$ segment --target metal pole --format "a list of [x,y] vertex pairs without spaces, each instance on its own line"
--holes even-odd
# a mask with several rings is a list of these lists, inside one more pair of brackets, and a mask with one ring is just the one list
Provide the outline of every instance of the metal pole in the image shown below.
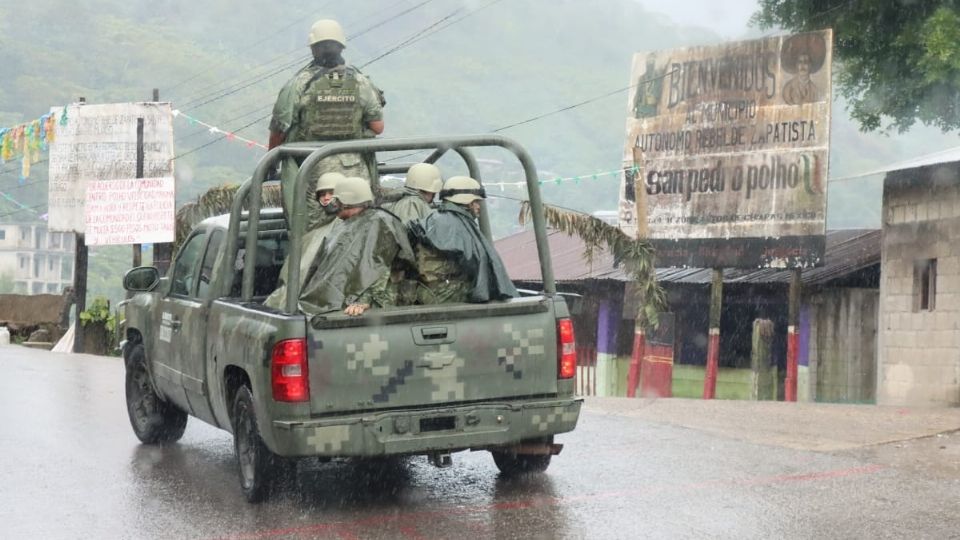
[[632,398],[636,397],[637,388],[640,382],[641,366],[642,361],[645,350],[645,331],[642,319],[638,316],[635,322],[633,345],[631,359],[628,370],[627,385],[627,397]]
[[[81,353],[84,352],[84,328],[81,322],[80,313],[85,311],[86,305],[87,281],[88,252],[83,233],[75,233],[76,246],[74,268],[75,316],[75,328],[73,352]],[[79,102],[81,105],[86,103],[85,97],[80,97]]]
[[[468,168],[469,175],[483,185],[479,164],[473,154],[468,149],[459,147],[454,150],[463,158]],[[493,242],[492,232],[489,214],[487,209],[486,200],[480,202],[481,209],[479,219],[479,227],[483,235],[489,240]]]
[[[248,302],[252,300],[255,272],[255,266],[258,237],[260,212],[262,200],[262,185],[268,170],[281,155],[290,155],[301,156],[310,154],[310,148],[293,148],[277,147],[268,151],[258,164],[247,188],[248,206],[247,232],[245,240],[245,254],[243,271],[241,296],[243,301]],[[302,247],[302,238],[306,228],[306,181],[301,181],[306,164],[300,169],[295,186],[295,199],[293,216],[286,216],[291,230],[289,249],[290,263],[288,276],[299,284],[299,266]],[[293,296],[288,294],[288,304],[292,298],[295,307],[299,295]],[[242,203],[239,209],[235,208],[235,213],[239,214],[242,210]],[[295,282],[288,281],[288,293],[290,285]],[[236,225],[239,232],[239,218]]]
[[718,372],[720,345],[720,326],[722,307],[723,269],[714,269],[711,290],[711,298],[709,312],[708,348],[703,394],[703,399],[714,399],[715,395]]
[[[294,202],[294,218],[291,224],[291,235],[287,304],[284,310],[289,313],[296,312],[299,289],[299,248],[301,240],[297,235],[298,216],[305,212],[306,175],[320,159],[343,152],[371,152],[480,146],[499,146],[513,153],[521,163],[526,177],[543,283],[544,292],[550,296],[557,292],[551,263],[549,246],[546,231],[546,225],[536,168],[529,153],[512,139],[500,135],[455,136],[441,140],[433,138],[395,139],[370,139],[332,143],[319,147],[314,144],[293,143],[279,147],[289,154],[305,151],[308,156],[301,165],[296,181],[296,198]],[[257,243],[247,238],[247,257],[252,257]],[[250,182],[250,188],[259,191],[262,180],[255,176]],[[258,172],[266,159],[276,159],[277,155],[268,153],[258,166]],[[245,291],[247,283],[245,274],[244,279]],[[252,290],[252,272],[250,286]]]
[[[135,178],[140,179],[144,178],[144,118],[137,118],[136,137],[136,169]],[[139,242],[132,245],[133,252],[132,265],[135,268],[141,266],[142,260],[142,246]],[[132,293],[128,291],[128,298],[132,297]]]
[[797,401],[798,358],[799,344],[799,315],[801,284],[801,269],[797,268],[792,271],[789,293],[787,345],[787,357],[786,374],[784,384],[785,401]]

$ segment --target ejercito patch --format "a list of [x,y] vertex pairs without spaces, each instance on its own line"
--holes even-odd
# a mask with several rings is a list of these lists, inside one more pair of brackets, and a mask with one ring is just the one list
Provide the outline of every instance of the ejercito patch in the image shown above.
[[316,97],[318,102],[328,103],[347,102],[355,102],[357,98],[355,95],[320,95]]

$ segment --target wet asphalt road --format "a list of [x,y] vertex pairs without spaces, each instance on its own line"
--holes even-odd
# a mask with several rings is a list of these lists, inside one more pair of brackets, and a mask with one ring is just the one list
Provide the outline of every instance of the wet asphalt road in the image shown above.
[[121,360],[2,347],[0,355],[0,538],[621,538],[775,538],[960,538],[960,480],[874,462],[854,453],[828,454],[751,444],[691,430],[608,414],[589,406],[575,432],[558,437],[567,446],[546,474],[511,480],[501,479],[488,453],[454,454],[454,467],[440,470],[418,457],[394,469],[339,463],[302,467],[299,482],[268,503],[254,506],[244,502],[238,487],[230,436],[192,418],[182,441],[164,448],[140,446],[129,428],[124,405]]

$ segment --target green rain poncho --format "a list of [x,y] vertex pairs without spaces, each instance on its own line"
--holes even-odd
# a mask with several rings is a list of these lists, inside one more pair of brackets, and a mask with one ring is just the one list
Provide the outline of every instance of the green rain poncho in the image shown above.
[[[434,296],[442,301],[457,301],[459,296],[464,296],[466,301],[480,303],[517,297],[518,293],[511,281],[499,256],[487,238],[483,236],[474,218],[464,207],[444,201],[437,210],[423,219],[413,221],[408,225],[412,242],[417,245],[419,270],[423,284],[434,292]],[[446,294],[445,287],[453,290],[453,294]],[[425,247],[427,256],[420,256]],[[454,291],[459,288],[463,291],[462,295]]]
[[308,271],[306,283],[300,295],[300,307],[303,312],[313,315],[342,309],[351,303],[366,303],[374,307],[395,306],[399,283],[405,271],[414,265],[414,255],[402,223],[390,213],[377,208],[371,208],[343,222],[326,239],[320,253]]
[[395,202],[384,207],[398,217],[405,224],[417,219],[422,219],[434,211],[430,206],[423,198],[418,190],[406,187],[402,189],[402,197]]
[[[309,231],[303,236],[302,253],[300,263],[300,290],[304,287],[309,269],[320,252],[324,239],[343,222],[334,215],[330,216],[321,214],[321,218],[326,218],[319,227]],[[281,270],[278,287],[264,302],[264,304],[275,309],[284,309],[287,289],[286,282],[289,260],[288,256]]]

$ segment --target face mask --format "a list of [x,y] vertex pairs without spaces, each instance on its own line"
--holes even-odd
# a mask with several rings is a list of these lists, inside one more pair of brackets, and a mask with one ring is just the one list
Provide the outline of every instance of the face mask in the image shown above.
[[317,60],[320,65],[327,68],[332,68],[343,64],[344,62],[340,54],[336,52],[330,53],[331,52],[326,52],[322,54]]
[[326,205],[320,205],[324,213],[328,215],[335,215],[341,210],[339,202],[335,199],[333,199]]

